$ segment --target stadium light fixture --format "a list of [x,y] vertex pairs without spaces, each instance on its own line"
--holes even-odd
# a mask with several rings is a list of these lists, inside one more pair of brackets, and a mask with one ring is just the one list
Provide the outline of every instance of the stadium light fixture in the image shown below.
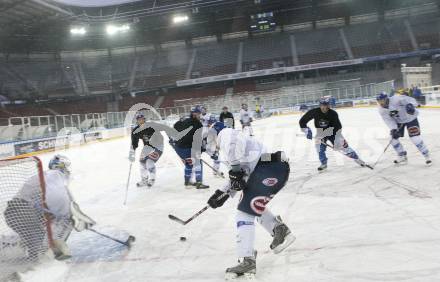
[[181,24],[179,23],[187,22],[189,19],[190,18],[186,15],[175,15],[173,18],[173,23],[176,24]]
[[73,35],[81,35],[81,36],[86,34],[87,32],[86,28],[84,27],[73,27],[70,29],[70,33]]
[[106,30],[107,34],[111,36],[120,33],[124,33],[129,31],[130,30],[130,26],[129,24],[117,25],[109,24],[106,26]]

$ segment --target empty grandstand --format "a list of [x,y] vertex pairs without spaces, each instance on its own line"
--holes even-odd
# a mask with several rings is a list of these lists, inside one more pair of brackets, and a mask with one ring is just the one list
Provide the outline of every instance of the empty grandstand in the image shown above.
[[[135,103],[146,103],[155,107],[164,116],[185,114],[192,105],[204,104],[217,113],[225,103],[235,112],[243,102],[262,105],[266,108],[293,107],[303,103],[312,103],[322,95],[330,94],[342,101],[346,100],[372,97],[379,89],[389,91],[403,84],[400,69],[401,64],[432,64],[433,74],[438,73],[437,55],[440,51],[438,28],[440,23],[438,2],[432,1],[349,1],[194,1],[125,1],[115,4],[81,6],[67,1],[52,2],[40,0],[26,1],[3,0],[0,9],[2,29],[0,33],[0,91],[1,98],[0,119],[3,141],[37,138],[54,134],[65,126],[75,126],[84,131],[96,127],[113,127],[120,126],[126,111]],[[263,11],[271,16],[275,27],[260,32],[250,27],[251,15],[259,15]],[[191,15],[178,25],[171,20],[176,13]],[[439,82],[434,74],[433,84]]]

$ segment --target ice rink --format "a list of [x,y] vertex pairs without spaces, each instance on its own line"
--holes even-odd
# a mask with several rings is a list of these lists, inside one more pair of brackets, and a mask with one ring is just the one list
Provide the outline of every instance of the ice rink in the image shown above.
[[[287,151],[291,161],[291,174],[288,184],[269,205],[273,212],[280,215],[292,230],[297,239],[294,244],[279,255],[273,254],[268,247],[272,239],[261,227],[257,226],[257,281],[333,282],[354,281],[440,281],[440,142],[440,110],[422,109],[419,118],[423,137],[430,150],[434,165],[425,167],[424,159],[407,137],[401,140],[408,152],[409,165],[399,167],[393,166],[394,152],[391,147],[373,171],[360,167],[340,154],[329,151],[329,170],[318,175],[316,169],[319,164],[313,143],[299,133],[298,120],[300,115],[292,115],[273,117],[255,122],[255,136],[271,149]],[[138,162],[134,164],[127,206],[123,205],[125,188],[129,165],[128,159],[129,139],[125,138],[71,149],[63,153],[72,159],[73,171],[71,190],[82,209],[102,226],[126,231],[138,238],[131,251],[111,258],[104,257],[76,262],[48,262],[23,275],[23,281],[107,282],[200,281],[224,281],[225,269],[236,264],[235,243],[235,207],[239,197],[230,200],[221,208],[208,211],[185,227],[167,219],[170,212],[185,219],[204,206],[209,196],[225,181],[214,177],[209,168],[205,167],[205,182],[212,187],[205,191],[183,189],[183,166],[169,144],[158,164],[157,182],[152,189],[137,188],[135,183],[139,178]],[[381,153],[389,140],[389,133],[375,108],[339,109],[344,135],[349,143],[365,161],[373,163]],[[84,240],[84,249],[96,248],[96,241],[88,247],[89,240]],[[79,236],[87,237],[87,231],[73,236],[77,245]],[[41,155],[45,165],[53,154]],[[187,236],[186,242],[179,241],[180,236]]]

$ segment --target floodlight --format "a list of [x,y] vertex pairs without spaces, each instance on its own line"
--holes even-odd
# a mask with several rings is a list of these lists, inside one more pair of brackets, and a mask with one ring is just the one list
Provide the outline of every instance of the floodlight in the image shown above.
[[173,23],[176,24],[182,23],[188,21],[189,19],[190,18],[186,15],[175,15],[173,18]]
[[126,32],[130,30],[130,25],[128,24],[118,25],[108,24],[106,27],[106,31],[108,35],[113,35],[118,33],[122,33]]
[[73,35],[84,35],[88,32],[87,31],[85,27],[73,27],[70,29],[70,33]]

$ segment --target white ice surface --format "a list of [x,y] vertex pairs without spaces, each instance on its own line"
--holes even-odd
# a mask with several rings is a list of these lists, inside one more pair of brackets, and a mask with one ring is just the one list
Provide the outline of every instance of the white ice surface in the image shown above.
[[[426,168],[423,158],[406,136],[402,139],[409,155],[409,165],[401,167],[392,166],[394,152],[391,147],[374,171],[360,167],[344,157],[329,151],[329,170],[321,174],[317,173],[318,160],[312,143],[298,134],[298,115],[275,117],[255,122],[255,135],[272,149],[284,149],[291,157],[291,176],[287,185],[270,204],[271,211],[280,215],[293,231],[297,239],[291,247],[277,256],[269,251],[270,237],[261,227],[257,227],[256,249],[259,251],[257,281],[335,281],[440,281],[440,142],[440,110],[421,110],[420,119],[423,137],[431,151],[434,165]],[[168,146],[159,162],[156,185],[151,189],[140,189],[134,186],[139,177],[138,164],[134,165],[127,206],[122,206],[129,165],[127,158],[130,141],[126,138],[72,149],[64,153],[72,159],[74,175],[71,185],[71,190],[84,211],[102,225],[120,228],[136,236],[137,240],[131,251],[119,260],[70,264],[52,269],[44,265],[45,281],[87,282],[152,281],[224,281],[224,270],[236,263],[235,246],[235,209],[238,199],[229,200],[221,209],[209,210],[184,228],[167,218],[169,212],[185,219],[203,206],[210,195],[223,181],[214,177],[205,166],[205,182],[212,186],[208,191],[188,190],[183,189],[183,167],[175,152]],[[388,130],[374,108],[362,109],[344,109],[339,111],[347,140],[366,161],[374,162],[388,141]],[[41,156],[46,165],[52,153]],[[25,281],[39,281],[29,274]],[[179,241],[179,236],[187,236],[186,242]],[[64,272],[60,280],[59,270]]]

